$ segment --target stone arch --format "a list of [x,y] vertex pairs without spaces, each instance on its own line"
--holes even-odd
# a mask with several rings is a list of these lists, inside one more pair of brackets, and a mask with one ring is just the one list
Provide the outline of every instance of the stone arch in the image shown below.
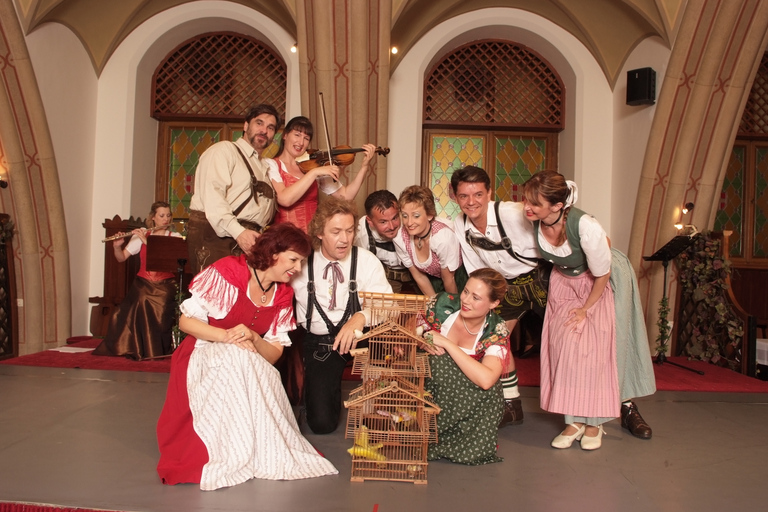
[[[713,223],[725,169],[750,87],[768,39],[768,3],[747,1],[731,2],[727,5],[701,0],[688,3],[674,47],[659,98],[645,155],[635,211],[628,255],[637,271],[651,344],[658,331],[656,324],[658,317],[657,305],[663,294],[663,266],[642,261],[642,256],[651,254],[678,233],[673,225],[678,222],[683,204],[690,201],[696,204],[690,222],[702,229],[709,229]],[[676,276],[673,270],[666,285],[671,310],[675,311]]]
[[13,239],[18,305],[19,354],[35,352],[61,344],[70,336],[71,320],[69,253],[62,198],[52,143],[41,98],[23,34],[11,2],[3,1],[0,5],[0,57],[5,64],[0,72],[1,88],[5,94],[0,95],[0,142],[4,167],[8,177],[9,187],[0,192],[4,211],[10,214],[16,226],[16,233]]

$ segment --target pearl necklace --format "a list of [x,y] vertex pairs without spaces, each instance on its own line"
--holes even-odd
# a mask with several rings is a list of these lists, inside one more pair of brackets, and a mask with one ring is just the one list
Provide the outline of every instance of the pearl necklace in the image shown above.
[[256,269],[253,269],[254,276],[255,276],[258,284],[260,288],[263,292],[260,301],[264,305],[267,301],[267,295],[270,289],[274,286],[275,282],[273,281],[265,290],[258,276]]
[[475,332],[470,331],[463,316],[462,317],[462,321],[466,331],[471,335],[473,336],[477,336],[480,332],[482,328],[482,327]]

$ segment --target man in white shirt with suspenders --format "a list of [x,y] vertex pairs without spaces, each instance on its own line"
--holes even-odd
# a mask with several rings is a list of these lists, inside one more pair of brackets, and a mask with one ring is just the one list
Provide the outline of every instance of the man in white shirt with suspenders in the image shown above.
[[295,294],[297,323],[307,331],[303,339],[304,369],[304,392],[307,425],[316,434],[329,434],[337,428],[341,411],[341,385],[344,369],[351,358],[349,351],[357,345],[356,332],[370,326],[371,316],[370,311],[362,310],[357,291],[392,293],[392,289],[386,278],[384,269],[377,257],[367,250],[353,245],[356,228],[356,208],[351,202],[328,196],[320,204],[308,228],[314,250],[310,254],[301,271],[291,282]]

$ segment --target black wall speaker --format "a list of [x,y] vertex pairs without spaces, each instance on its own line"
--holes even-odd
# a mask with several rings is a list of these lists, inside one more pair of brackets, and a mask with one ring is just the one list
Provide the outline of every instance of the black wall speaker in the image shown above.
[[640,105],[651,105],[655,103],[656,83],[656,73],[651,67],[632,70],[627,72],[627,84],[626,103],[633,106]]

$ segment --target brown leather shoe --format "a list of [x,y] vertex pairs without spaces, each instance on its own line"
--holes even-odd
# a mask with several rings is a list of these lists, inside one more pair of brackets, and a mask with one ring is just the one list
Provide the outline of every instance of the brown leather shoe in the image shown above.
[[630,407],[621,406],[621,423],[622,427],[627,429],[636,437],[644,439],[650,439],[652,436],[652,429],[643,418],[640,414],[635,402],[630,402]]
[[501,428],[507,425],[518,425],[523,423],[524,418],[521,399],[519,398],[508,400],[504,399],[504,413],[498,427]]

